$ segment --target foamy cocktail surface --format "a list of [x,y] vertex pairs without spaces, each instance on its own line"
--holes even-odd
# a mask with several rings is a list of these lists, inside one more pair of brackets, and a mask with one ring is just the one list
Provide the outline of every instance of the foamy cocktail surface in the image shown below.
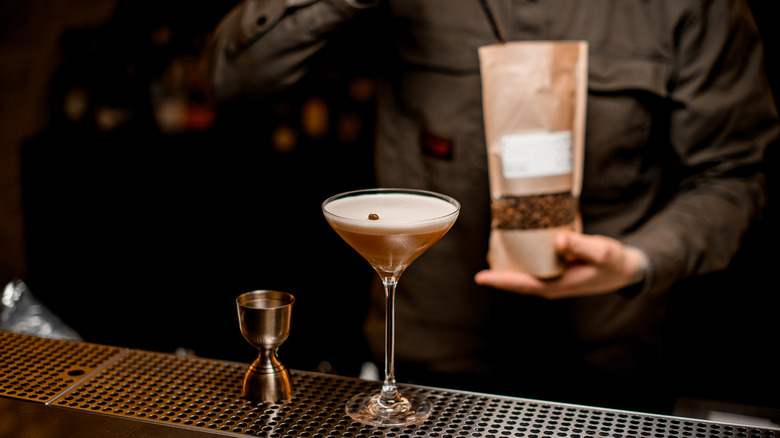
[[456,206],[442,199],[434,197],[421,195],[397,193],[372,194],[344,197],[330,202],[325,208],[329,214],[328,219],[335,226],[355,232],[378,234],[413,233],[423,233],[448,228],[456,218]]

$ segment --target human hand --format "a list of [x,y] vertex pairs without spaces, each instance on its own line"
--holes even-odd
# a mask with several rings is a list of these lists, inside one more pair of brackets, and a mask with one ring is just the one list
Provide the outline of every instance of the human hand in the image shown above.
[[616,239],[599,235],[588,235],[572,232],[560,232],[555,239],[555,251],[565,259],[565,266],[563,274],[555,279],[542,280],[525,273],[517,271],[506,271],[484,270],[475,275],[476,284],[492,287],[526,295],[534,295],[549,299],[556,299],[594,295],[612,292],[635,282],[638,274],[643,273],[647,265],[646,255],[639,249],[625,245]]

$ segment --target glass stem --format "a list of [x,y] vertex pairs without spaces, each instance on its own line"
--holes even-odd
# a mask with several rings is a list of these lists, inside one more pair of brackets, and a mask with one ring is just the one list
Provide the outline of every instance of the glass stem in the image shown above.
[[385,339],[385,375],[380,399],[380,403],[388,408],[403,402],[398,392],[395,378],[394,361],[394,327],[395,311],[394,313],[395,292],[398,280],[396,276],[383,277],[382,277],[386,298]]

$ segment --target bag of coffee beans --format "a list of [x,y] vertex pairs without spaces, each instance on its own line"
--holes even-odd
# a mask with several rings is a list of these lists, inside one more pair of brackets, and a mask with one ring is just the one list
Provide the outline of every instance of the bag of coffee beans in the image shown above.
[[519,270],[541,278],[553,278],[561,274],[563,266],[554,249],[554,235],[561,230],[581,230],[578,202],[582,177],[587,86],[587,43],[580,41],[535,41],[502,43],[481,47],[479,51],[483,98],[483,109],[491,195],[492,224],[487,259],[492,270]]

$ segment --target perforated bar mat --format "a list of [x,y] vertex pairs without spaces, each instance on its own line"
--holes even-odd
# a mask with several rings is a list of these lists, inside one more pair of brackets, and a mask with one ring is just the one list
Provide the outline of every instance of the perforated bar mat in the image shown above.
[[398,438],[513,437],[627,438],[660,437],[754,437],[779,438],[780,430],[726,424],[697,420],[594,408],[472,393],[401,385],[404,390],[429,399],[435,407],[429,419],[419,425],[408,427],[369,427],[353,421],[344,413],[344,404],[355,393],[378,390],[379,383],[294,370],[294,396],[288,403],[257,403],[240,398],[241,383],[248,364],[243,364],[54,340],[0,332],[0,396],[45,402],[54,409],[73,409],[231,436],[252,436],[274,438],[333,438],[389,436]]
[[119,348],[83,343],[63,341],[22,335],[0,331],[0,396],[43,402],[48,402],[106,362],[110,358],[123,351]]

